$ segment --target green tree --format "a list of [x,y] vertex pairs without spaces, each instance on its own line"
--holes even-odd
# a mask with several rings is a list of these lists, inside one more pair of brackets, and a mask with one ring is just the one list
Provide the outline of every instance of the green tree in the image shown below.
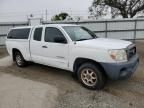
[[124,18],[132,18],[138,14],[139,13],[144,11],[144,0],[93,0],[93,2],[90,8],[89,7],[89,12],[96,17],[101,16],[106,14],[104,13],[109,13],[107,12],[109,8],[111,11],[112,18],[116,18],[115,17],[120,15],[121,16]]
[[60,14],[53,16],[51,20],[54,21],[60,21],[61,19],[61,21],[66,19],[69,15],[68,13],[60,13]]

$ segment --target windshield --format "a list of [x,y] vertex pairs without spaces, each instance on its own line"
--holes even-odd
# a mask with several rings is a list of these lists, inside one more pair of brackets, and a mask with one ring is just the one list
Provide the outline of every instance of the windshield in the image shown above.
[[96,35],[91,31],[84,27],[76,26],[64,26],[63,28],[68,34],[72,40],[73,41],[79,41],[92,39],[96,38]]

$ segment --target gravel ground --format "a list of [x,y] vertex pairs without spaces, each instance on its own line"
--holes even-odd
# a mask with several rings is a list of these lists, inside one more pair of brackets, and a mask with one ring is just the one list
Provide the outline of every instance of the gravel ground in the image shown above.
[[0,58],[4,58],[2,57],[8,56],[8,54],[5,48],[6,47],[0,47]]
[[144,42],[137,42],[137,49],[140,56],[140,65],[137,71],[130,79],[121,81],[108,81],[108,83],[104,90],[98,91],[94,91],[88,90],[84,88],[74,79],[72,77],[70,72],[62,70],[41,65],[37,64],[32,64],[29,66],[25,68],[19,68],[13,63],[12,63],[8,57],[3,58],[1,58],[7,55],[5,49],[0,50],[0,59],[1,57],[0,64],[0,86],[1,84],[0,91],[0,108],[29,108],[33,107],[38,108],[144,108]]

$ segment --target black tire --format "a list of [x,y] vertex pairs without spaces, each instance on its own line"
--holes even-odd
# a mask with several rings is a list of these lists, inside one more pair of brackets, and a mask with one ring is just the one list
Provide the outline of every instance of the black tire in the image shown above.
[[15,52],[14,56],[16,64],[18,67],[23,67],[27,66],[27,63],[22,55],[18,50],[17,52]]
[[[83,87],[84,86],[86,88],[93,90],[98,90],[103,89],[106,83],[106,76],[103,74],[102,69],[99,68],[99,67],[92,63],[85,63],[81,65],[78,70],[78,78],[79,80]],[[89,83],[89,79],[87,78],[85,76],[87,73],[87,70],[86,73],[85,73],[85,70],[88,69],[90,69],[91,72],[92,70],[93,76],[93,77],[97,79],[92,79],[91,77],[90,79],[90,83],[91,81],[94,82],[96,83],[93,83],[93,86],[92,84],[86,84],[87,81]],[[83,77],[83,74],[84,72],[85,74],[84,75],[84,76],[85,78],[81,78]],[[89,70],[88,70],[88,71],[89,74]]]

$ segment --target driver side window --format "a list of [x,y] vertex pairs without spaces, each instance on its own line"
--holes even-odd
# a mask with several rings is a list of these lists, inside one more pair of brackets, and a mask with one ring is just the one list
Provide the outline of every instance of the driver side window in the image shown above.
[[59,42],[55,42],[55,38],[60,37],[65,38],[61,31],[59,29],[52,27],[47,27],[45,30],[45,42],[50,42],[57,43]]

